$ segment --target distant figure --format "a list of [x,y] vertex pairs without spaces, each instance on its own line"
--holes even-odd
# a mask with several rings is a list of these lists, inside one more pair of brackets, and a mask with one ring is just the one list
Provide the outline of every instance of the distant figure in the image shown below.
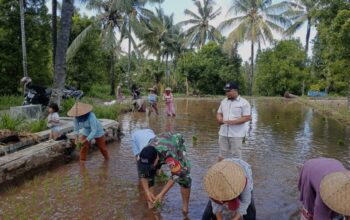
[[60,136],[60,130],[61,130],[60,126],[60,122],[59,113],[58,115],[59,108],[57,104],[55,103],[51,103],[50,105],[49,103],[48,110],[49,114],[47,120],[47,126],[51,129],[50,136],[49,138],[55,140]]
[[148,98],[149,108],[148,115],[150,116],[153,110],[152,110],[153,108],[158,116],[158,114],[157,101],[158,97],[155,93],[155,92],[154,88],[149,88],[149,93]]
[[219,147],[220,145],[219,160],[220,160],[226,157],[233,157],[241,158],[241,150],[243,143],[243,139],[246,134],[246,127],[245,123],[251,120],[251,107],[248,101],[239,95],[239,88],[237,84],[233,82],[230,82],[225,85],[224,89],[226,93],[227,98],[223,99],[220,104],[219,108],[217,112],[217,120],[220,125],[219,136]]
[[119,103],[123,102],[123,101],[125,98],[122,92],[122,90],[121,85],[118,85],[116,90],[117,102]]
[[350,171],[345,168],[340,161],[330,158],[318,158],[316,159],[311,159],[305,162],[300,173],[298,188],[300,192],[300,201],[302,202],[303,206],[301,213],[301,220],[330,220],[334,218],[339,219],[344,219],[338,216],[343,215],[349,219],[350,215]]
[[103,128],[100,122],[92,111],[92,105],[78,102],[67,112],[67,116],[74,117],[74,133],[78,135],[81,129],[83,128],[81,137],[75,139],[75,143],[77,146],[81,145],[80,152],[80,161],[83,162],[86,160],[88,151],[92,140],[95,139],[98,147],[103,156],[104,156],[105,160],[109,160],[109,155],[106,146],[105,137],[105,133]]
[[165,91],[163,95],[163,100],[165,100],[166,104],[166,112],[168,116],[172,116],[175,117],[176,115],[175,111],[174,104],[173,94],[171,92],[171,88],[167,87],[165,90]]
[[142,99],[140,89],[134,84],[133,84],[131,89],[133,98],[132,103],[133,107],[133,111],[144,112],[146,112],[146,106],[144,100]]

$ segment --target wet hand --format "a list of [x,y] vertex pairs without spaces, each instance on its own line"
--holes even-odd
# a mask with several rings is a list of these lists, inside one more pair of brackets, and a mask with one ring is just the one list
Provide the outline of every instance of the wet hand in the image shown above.
[[158,203],[156,202],[161,203],[163,199],[163,194],[159,194],[155,197],[155,201],[153,203],[155,204]]
[[147,193],[146,191],[147,200],[153,203],[155,203],[156,199],[156,198],[153,194],[152,192],[148,191]]

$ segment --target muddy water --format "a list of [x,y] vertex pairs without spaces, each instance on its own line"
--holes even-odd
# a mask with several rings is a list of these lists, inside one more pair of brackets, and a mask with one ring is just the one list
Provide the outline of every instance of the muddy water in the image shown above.
[[[0,219],[156,219],[184,219],[181,211],[181,198],[177,184],[169,191],[160,210],[156,212],[147,210],[138,182],[135,163],[132,156],[130,135],[133,129],[149,127],[153,128],[156,132],[171,131],[181,132],[184,136],[188,147],[189,157],[192,163],[192,172],[193,184],[190,202],[190,211],[188,219],[200,219],[207,200],[202,183],[203,176],[210,165],[216,161],[218,152],[217,136],[218,126],[215,120],[216,110],[219,104],[219,100],[210,99],[202,100],[189,99],[176,101],[177,116],[174,118],[166,117],[161,105],[161,116],[152,115],[148,117],[143,113],[132,113],[121,116],[122,130],[124,134],[120,142],[116,142],[109,145],[111,159],[109,163],[104,163],[102,157],[99,152],[93,152],[84,166],[80,166],[78,162],[73,162],[53,170],[43,175],[39,176],[19,187],[10,189],[0,195]],[[252,165],[254,180],[254,194],[258,219],[267,220],[296,219],[296,214],[299,206],[297,186],[298,176],[297,166],[310,158],[322,156],[334,157],[338,159],[350,169],[350,129],[332,120],[319,115],[310,108],[291,101],[266,99],[262,100],[250,100],[252,105],[253,119],[249,126],[248,137],[243,150],[243,158]],[[198,138],[195,144],[192,140],[194,135]]]

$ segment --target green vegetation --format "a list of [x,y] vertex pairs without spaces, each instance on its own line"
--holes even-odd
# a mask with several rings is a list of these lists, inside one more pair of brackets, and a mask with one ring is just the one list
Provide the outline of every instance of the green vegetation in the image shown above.
[[[184,21],[174,24],[174,14],[165,14],[160,3],[155,11],[150,10],[155,0],[142,1],[136,0],[131,1],[113,0],[87,1],[87,7],[97,9],[96,17],[81,16],[69,0],[63,0],[59,21],[64,21],[59,28],[57,41],[51,42],[51,35],[57,27],[50,28],[50,16],[44,0],[26,0],[24,8],[25,28],[27,50],[28,76],[32,78],[32,84],[51,87],[56,91],[69,84],[83,90],[86,95],[95,98],[107,100],[115,99],[115,85],[121,85],[123,92],[128,96],[132,84],[137,84],[145,95],[148,87],[156,85],[160,92],[169,85],[174,93],[214,95],[223,94],[222,85],[232,79],[240,84],[242,94],[272,96],[281,95],[287,90],[292,93],[301,95],[310,90],[324,91],[333,95],[350,96],[350,75],[348,71],[350,67],[350,2],[341,0],[330,1],[324,0],[307,1],[302,0],[297,2],[290,0],[281,2],[237,0],[232,1],[230,9],[220,9],[221,2],[216,0],[193,1],[195,7],[200,12],[186,9]],[[0,91],[0,96],[21,94],[22,86],[19,79],[23,78],[21,40],[19,0],[0,0]],[[238,49],[244,41],[249,42],[251,58],[243,64]],[[293,35],[303,24],[307,25],[305,46],[293,39]],[[221,13],[228,13],[232,17],[215,27],[211,22]],[[288,35],[288,40],[275,40],[272,30]],[[308,58],[306,54],[311,40],[313,40],[312,56]],[[7,108],[11,103],[0,99],[1,109]],[[99,110],[101,114],[111,117],[116,113]],[[121,44],[128,40],[128,51],[123,51]],[[65,103],[58,102],[65,113],[67,107]],[[315,39],[309,38],[313,30],[317,30]],[[61,101],[53,92],[52,100]],[[53,54],[59,64],[54,67]],[[53,46],[61,49],[52,52]],[[16,101],[12,105],[21,103]]]
[[288,91],[293,94],[300,95],[303,93],[303,83],[308,77],[306,70],[306,54],[300,42],[295,40],[285,40],[279,42],[273,47],[259,54],[257,58],[257,67],[258,71],[255,78],[256,92],[261,95],[266,96],[283,96],[284,92]]
[[8,109],[13,106],[17,106],[22,105],[23,100],[24,100],[22,96],[16,96],[12,95],[8,96],[4,95],[6,96],[0,96],[0,110]]
[[25,119],[21,117],[15,118],[10,116],[10,114],[6,113],[5,113],[0,116],[0,129],[7,129],[13,131],[20,131],[21,127],[22,128],[25,121]]

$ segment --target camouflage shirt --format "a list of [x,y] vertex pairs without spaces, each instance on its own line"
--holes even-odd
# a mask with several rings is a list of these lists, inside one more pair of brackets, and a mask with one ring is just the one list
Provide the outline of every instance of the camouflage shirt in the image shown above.
[[171,172],[172,177],[171,177],[173,181],[177,182],[181,185],[189,187],[191,183],[190,172],[191,163],[186,159],[186,147],[184,143],[184,139],[182,135],[178,133],[174,134],[169,132],[165,132],[159,134],[154,138],[150,140],[149,145],[154,146],[159,154],[159,165],[167,164]]

